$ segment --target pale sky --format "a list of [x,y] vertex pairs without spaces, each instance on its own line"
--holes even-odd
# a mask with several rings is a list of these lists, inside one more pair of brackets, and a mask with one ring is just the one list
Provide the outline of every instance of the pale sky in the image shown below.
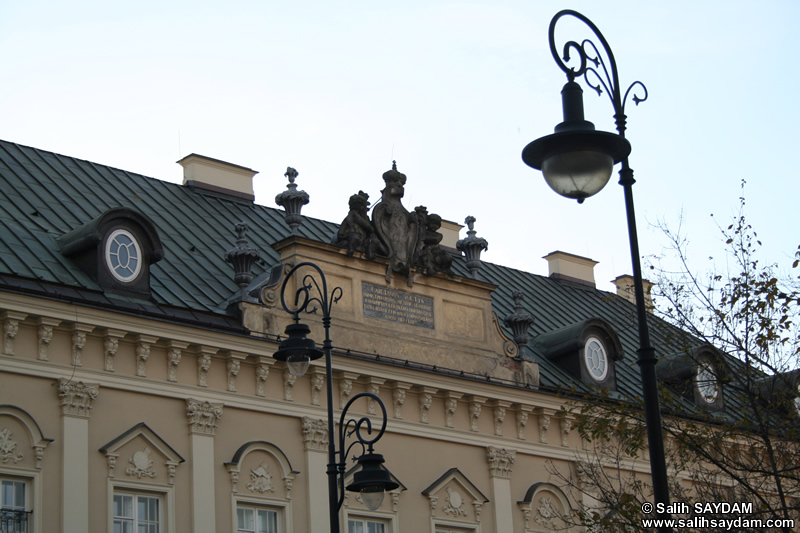
[[[599,260],[595,273],[599,289],[614,290],[609,280],[631,271],[622,189],[614,173],[608,187],[581,205],[552,193],[540,174],[522,163],[520,152],[532,140],[551,133],[561,119],[560,90],[566,79],[550,55],[547,31],[551,16],[565,7],[582,12],[600,28],[615,54],[623,87],[639,79],[648,87],[649,100],[627,109],[641,254],[660,253],[666,239],[649,225],[663,218],[675,226],[682,210],[696,268],[703,269],[722,247],[712,214],[725,223],[736,209],[744,178],[750,219],[764,243],[764,259],[785,264],[799,242],[796,206],[800,187],[795,161],[800,119],[796,54],[800,1],[674,1],[668,2],[493,0],[466,2],[297,1],[151,2],[0,0],[0,138],[177,183],[182,181],[181,156],[197,153],[255,169],[256,203],[275,207],[274,196],[285,189],[287,165],[299,170],[297,184],[312,197],[303,214],[338,222],[346,216],[348,197],[362,189],[376,202],[393,158],[408,178],[404,203],[408,209],[421,205],[455,223],[475,215],[477,234],[490,242],[484,260],[547,275],[545,255],[557,249]],[[587,118],[600,129],[613,131],[611,103],[584,87]],[[561,41],[589,37],[579,26],[564,27]]]

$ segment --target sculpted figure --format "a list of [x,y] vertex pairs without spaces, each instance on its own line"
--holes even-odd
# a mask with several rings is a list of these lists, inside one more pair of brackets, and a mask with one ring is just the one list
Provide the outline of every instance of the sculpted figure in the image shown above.
[[418,244],[417,265],[424,270],[426,274],[431,275],[437,272],[452,273],[450,269],[452,262],[452,258],[448,253],[441,249],[439,245],[443,237],[438,231],[441,226],[441,217],[436,214],[428,214],[427,209],[423,206],[418,206],[415,210],[417,215],[420,232],[420,236]]
[[411,269],[415,263],[415,254],[418,237],[417,215],[409,213],[401,203],[404,193],[404,185],[406,181],[406,176],[398,171],[394,161],[392,169],[382,175],[386,185],[382,192],[381,202],[377,204],[373,211],[372,220],[384,252],[390,258],[390,263],[387,267],[387,281],[390,280],[392,272],[408,275],[409,286],[412,282]]
[[372,225],[368,217],[369,195],[360,190],[359,193],[351,196],[349,202],[350,211],[340,226],[337,235],[335,244],[347,248],[347,255],[352,256],[355,251],[364,252],[369,259],[373,259],[375,255],[375,248],[376,244]]

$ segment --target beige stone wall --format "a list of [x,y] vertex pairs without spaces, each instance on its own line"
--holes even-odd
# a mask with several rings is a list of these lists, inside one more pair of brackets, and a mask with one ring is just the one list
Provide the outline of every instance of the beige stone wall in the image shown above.
[[[111,486],[147,490],[164,495],[168,510],[167,532],[229,531],[233,528],[235,498],[284,506],[292,532],[302,533],[327,524],[325,455],[303,430],[304,421],[327,418],[323,361],[315,361],[306,376],[295,380],[271,356],[278,345],[257,336],[236,336],[4,293],[0,318],[7,327],[0,356],[0,404],[11,404],[27,412],[51,441],[44,451],[40,469],[0,463],[0,473],[28,472],[42,489],[35,500],[38,531],[68,531],[85,522],[90,532],[109,530]],[[358,392],[375,392],[387,407],[388,431],[376,448],[406,490],[388,496],[379,511],[364,516],[393,520],[393,533],[431,530],[435,521],[487,533],[525,532],[535,510],[518,505],[532,484],[554,482],[545,467],[548,460],[566,470],[582,443],[560,411],[562,399],[536,390],[501,386],[492,381],[470,379],[338,354],[334,356],[333,405],[338,410]],[[412,288],[396,276],[387,284],[382,265],[346,257],[340,249],[297,241],[281,250],[288,261],[314,260],[323,266],[331,284],[346,288],[342,301],[334,307],[332,336],[336,346],[519,381],[519,368],[491,313],[491,286],[477,281],[419,277]],[[436,328],[426,329],[363,316],[361,282],[430,297],[434,303]],[[248,308],[245,320],[255,331],[282,332],[289,317],[275,305]],[[96,398],[73,398],[74,405],[62,406],[59,389],[89,385],[97,390]],[[271,474],[272,489],[261,493],[247,489],[253,471],[262,466]],[[217,427],[205,427],[188,413],[191,400],[208,403],[207,420]],[[254,440],[271,443],[257,446],[236,465],[230,465],[238,449]],[[0,431],[7,426],[16,435],[22,431],[16,418],[0,411]],[[351,493],[341,515],[365,513],[363,505]],[[81,449],[63,439],[65,428],[88,443]],[[141,430],[126,441],[126,433],[143,421],[157,438]],[[366,415],[376,408],[363,401],[352,408],[355,414]],[[313,336],[319,343],[325,335],[312,315]],[[85,457],[85,481],[64,475],[81,469]],[[169,459],[174,453],[185,459],[170,472]],[[63,502],[77,502],[67,515],[61,511]],[[286,485],[285,463],[295,471]]]

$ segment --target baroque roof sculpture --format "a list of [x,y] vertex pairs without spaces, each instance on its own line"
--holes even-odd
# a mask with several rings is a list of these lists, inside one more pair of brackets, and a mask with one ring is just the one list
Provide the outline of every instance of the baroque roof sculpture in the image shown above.
[[396,162],[393,161],[392,169],[382,174],[385,184],[380,201],[373,207],[371,221],[368,215],[369,195],[362,191],[350,197],[349,204],[350,210],[340,226],[333,240],[334,244],[347,248],[347,255],[353,255],[357,250],[371,260],[378,256],[390,259],[385,274],[388,283],[393,272],[407,277],[409,286],[413,285],[413,273],[415,269],[428,275],[439,272],[451,275],[452,256],[439,246],[443,236],[438,231],[441,226],[441,216],[427,212],[426,206],[418,206],[410,213],[402,204],[407,176],[397,170]]

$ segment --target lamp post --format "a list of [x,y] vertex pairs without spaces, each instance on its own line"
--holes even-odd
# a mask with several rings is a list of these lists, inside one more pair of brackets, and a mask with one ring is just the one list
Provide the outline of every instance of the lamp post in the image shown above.
[[[563,122],[555,127],[555,133],[533,141],[524,148],[522,158],[527,165],[542,171],[549,186],[562,195],[582,203],[584,199],[597,193],[605,186],[616,163],[621,163],[619,184],[623,186],[629,238],[632,261],[639,336],[638,363],[640,369],[655,503],[669,505],[669,496],[655,366],[656,362],[655,351],[650,343],[632,193],[633,173],[627,160],[632,146],[625,138],[626,120],[625,105],[630,95],[637,105],[648,97],[646,87],[639,81],[634,82],[622,94],[614,56],[606,40],[596,26],[582,14],[572,10],[562,10],[554,16],[549,26],[549,40],[551,52],[557,64],[567,76],[567,82],[562,90]],[[596,131],[593,124],[584,119],[582,89],[574,79],[584,77],[586,84],[600,94],[605,90],[611,100],[618,134]],[[588,38],[579,43],[569,40],[563,46],[563,60],[559,55],[555,40],[555,28],[558,21],[564,16],[571,16],[586,24],[598,39],[608,59],[607,64],[594,42]],[[572,51],[577,55],[577,69],[567,66]],[[669,518],[669,513],[660,513],[658,518]],[[642,97],[636,94],[636,89],[642,90]],[[658,531],[672,531],[665,527]]]
[[[303,376],[311,361],[324,356],[326,365],[326,380],[328,436],[328,464],[327,468],[329,497],[330,533],[340,533],[338,514],[344,500],[345,490],[360,493],[365,504],[370,510],[375,510],[381,505],[386,491],[395,489],[400,485],[391,479],[391,474],[383,465],[383,455],[374,452],[374,445],[384,434],[388,419],[385,406],[377,395],[370,393],[359,393],[349,400],[342,410],[339,422],[338,440],[335,432],[332,385],[332,343],[330,338],[331,308],[341,297],[343,292],[340,287],[336,287],[329,293],[325,276],[320,267],[312,262],[301,262],[290,270],[283,281],[281,292],[282,307],[293,316],[295,322],[285,329],[288,338],[281,342],[273,357],[278,360],[286,362],[290,372],[297,377]],[[382,423],[374,438],[368,438],[374,431],[369,417],[347,420],[349,407],[357,400],[363,398],[371,399],[381,408]],[[319,307],[322,311],[322,321],[325,332],[323,350],[317,349],[314,341],[306,336],[310,331],[309,325],[300,323],[299,317],[301,313],[315,313]],[[288,282],[296,271],[306,267],[316,271],[316,275],[306,273],[296,291],[293,306],[287,305],[285,294]],[[362,455],[356,459],[361,468],[353,477],[353,482],[345,488],[344,482],[347,457],[354,446],[361,446]],[[346,438],[352,436],[356,439],[345,449]]]

